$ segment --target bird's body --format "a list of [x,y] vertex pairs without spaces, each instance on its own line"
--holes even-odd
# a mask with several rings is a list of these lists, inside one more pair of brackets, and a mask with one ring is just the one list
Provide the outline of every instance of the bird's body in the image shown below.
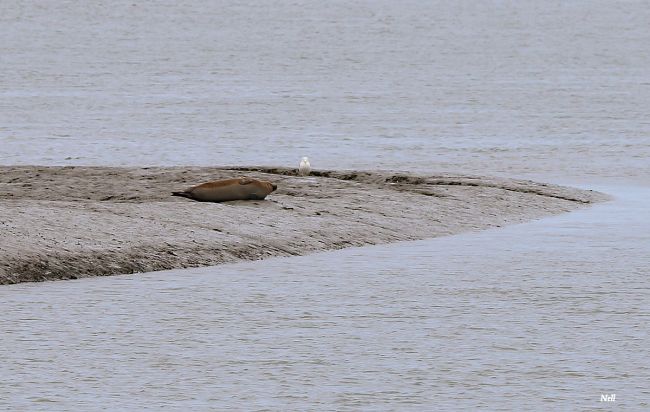
[[310,174],[311,170],[311,168],[309,160],[307,157],[303,157],[299,165],[298,174],[301,176],[306,176]]

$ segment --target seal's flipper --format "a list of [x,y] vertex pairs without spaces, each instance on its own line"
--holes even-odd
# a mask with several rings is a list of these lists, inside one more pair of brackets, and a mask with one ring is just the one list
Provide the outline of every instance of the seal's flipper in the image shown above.
[[256,180],[247,177],[243,177],[239,179],[239,184],[242,185],[246,185],[254,182]]
[[181,197],[190,198],[191,200],[191,196],[190,193],[186,192],[172,192],[172,196],[177,196]]

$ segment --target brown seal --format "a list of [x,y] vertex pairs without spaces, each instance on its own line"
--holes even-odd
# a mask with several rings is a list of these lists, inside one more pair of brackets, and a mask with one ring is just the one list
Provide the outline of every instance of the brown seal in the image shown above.
[[262,181],[245,177],[240,178],[229,179],[210,182],[198,185],[181,192],[173,192],[172,195],[184,197],[198,201],[215,202],[221,202],[237,200],[262,200],[269,194],[277,189],[277,186],[267,181]]

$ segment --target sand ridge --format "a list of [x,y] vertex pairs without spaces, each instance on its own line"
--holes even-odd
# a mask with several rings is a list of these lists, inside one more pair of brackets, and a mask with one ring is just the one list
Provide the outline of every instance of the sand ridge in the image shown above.
[[[445,174],[423,176],[386,172],[316,170],[308,177],[297,177],[295,169],[276,167],[150,167],[144,168],[84,167],[0,166],[0,284],[120,274],[201,266],[278,256],[303,255],[311,252],[442,236],[516,223],[568,211],[608,199],[605,195],[596,192],[519,180]],[[221,203],[204,203],[171,196],[172,192],[208,181],[247,176],[276,183],[279,188],[264,201],[237,201]]]

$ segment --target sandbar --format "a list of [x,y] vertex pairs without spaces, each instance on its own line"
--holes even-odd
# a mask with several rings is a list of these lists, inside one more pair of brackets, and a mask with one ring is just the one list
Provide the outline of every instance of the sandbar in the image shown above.
[[[0,166],[0,284],[81,278],[203,266],[280,256],[302,255],[320,251],[437,237],[519,223],[584,207],[609,199],[606,195],[591,191],[521,180],[443,173],[423,176],[385,171],[347,171],[317,170],[307,177],[297,177],[295,169],[278,167],[90,167]],[[262,201],[237,201],[222,203],[204,203],[171,196],[171,192],[207,181],[246,176],[275,182],[279,189]]]

